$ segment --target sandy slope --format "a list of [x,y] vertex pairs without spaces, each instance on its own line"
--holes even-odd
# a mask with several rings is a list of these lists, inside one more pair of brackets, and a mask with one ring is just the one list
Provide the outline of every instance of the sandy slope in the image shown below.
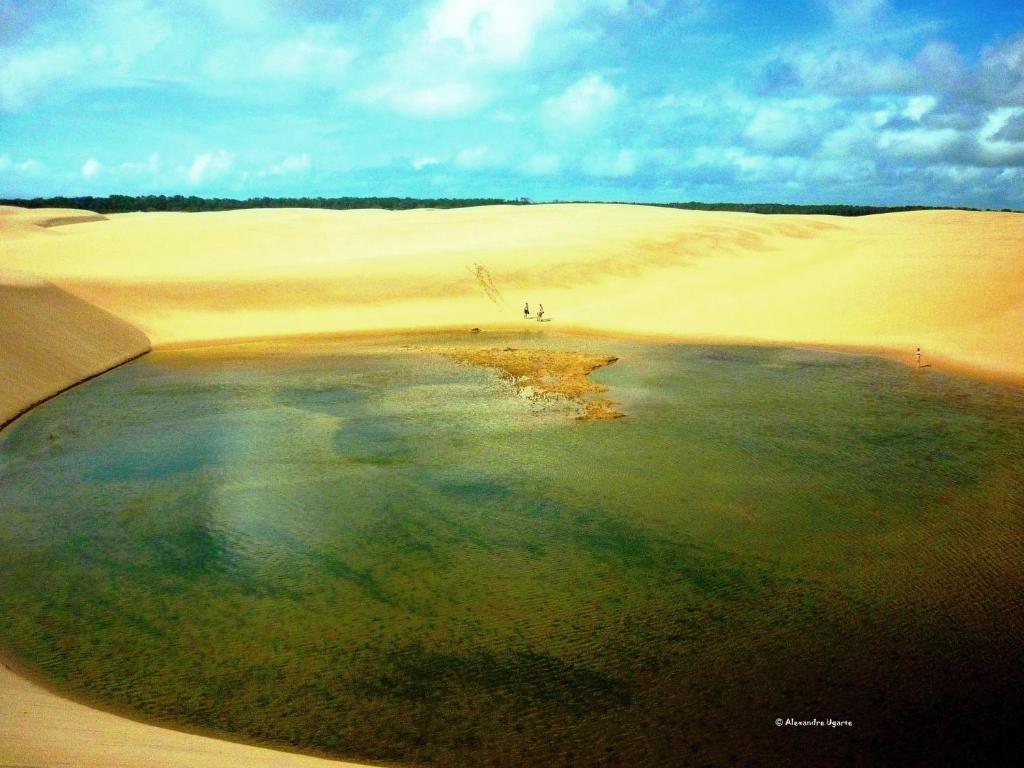
[[250,768],[340,768],[357,765],[241,745],[138,723],[59,698],[0,665],[0,768],[38,766],[86,768],[231,768],[235,766]]
[[131,325],[84,301],[43,282],[0,270],[0,425],[41,399],[148,350],[149,340]]
[[31,235],[39,230],[62,225],[106,220],[105,216],[89,211],[74,209],[55,209],[51,208],[29,209],[12,206],[0,206],[0,232],[6,238]]
[[520,322],[522,301],[541,302],[559,326],[639,333],[893,347],[910,352],[915,347],[993,372],[1024,375],[1024,290],[1024,215],[996,213],[922,212],[851,219],[684,211],[618,205],[553,205],[408,212],[363,211],[257,210],[196,214],[120,214],[103,221],[44,229],[0,244],[0,265],[35,273],[141,327],[155,343],[287,333],[421,326],[490,327]]
[[[410,212],[273,210],[196,214],[126,214],[106,218],[78,211],[30,211],[0,207],[0,418],[0,423],[22,407],[147,348],[147,340],[121,320],[140,328],[156,344],[265,335],[427,326],[469,328],[523,327],[522,301],[542,302],[558,327],[645,334],[889,347],[910,363],[914,346],[923,347],[926,360],[965,365],[984,373],[1024,379],[1024,214],[924,212],[851,219],[673,211],[639,206],[553,205]],[[280,756],[144,726],[64,701],[0,669],[0,765],[314,765],[308,757]]]

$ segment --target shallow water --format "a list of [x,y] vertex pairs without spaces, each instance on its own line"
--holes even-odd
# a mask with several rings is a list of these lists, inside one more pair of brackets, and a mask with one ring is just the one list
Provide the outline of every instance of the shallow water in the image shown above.
[[[1023,679],[1024,391],[905,368],[873,357],[787,349],[646,344],[545,334],[405,337],[236,347],[227,354],[155,353],[56,398],[13,425],[0,439],[0,599],[3,642],[28,664],[69,692],[149,717],[347,757],[440,765],[630,765],[822,763],[905,764],[981,754],[1017,718]],[[619,355],[619,363],[595,373],[629,417],[613,422],[577,422],[571,403],[523,398],[496,372],[460,365],[429,350],[457,344],[578,349]],[[849,728],[775,727],[775,718],[853,720]]]

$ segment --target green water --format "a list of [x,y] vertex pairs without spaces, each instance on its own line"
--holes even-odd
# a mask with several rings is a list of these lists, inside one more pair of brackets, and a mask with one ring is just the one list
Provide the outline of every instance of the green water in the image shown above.
[[[157,720],[315,752],[416,765],[924,764],[979,753],[1018,718],[1024,674],[1019,638],[1024,628],[1024,391],[905,368],[877,358],[780,349],[665,345],[525,334],[403,338],[299,346],[237,347],[228,357],[156,353],[68,392],[18,421],[0,438],[0,640],[29,667],[76,696]],[[629,417],[611,422],[577,422],[571,404],[522,398],[497,373],[452,362],[425,348],[453,344],[579,349],[619,355],[619,363],[595,373]],[[851,719],[852,728],[777,728],[776,717]]]

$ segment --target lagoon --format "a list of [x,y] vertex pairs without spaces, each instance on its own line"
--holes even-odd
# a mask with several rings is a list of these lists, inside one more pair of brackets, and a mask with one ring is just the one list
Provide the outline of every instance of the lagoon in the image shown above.
[[[154,353],[45,403],[0,435],[0,639],[14,657],[70,695],[152,720],[305,751],[415,765],[618,765],[736,764],[922,762],[972,751],[1017,720],[1024,536],[1024,391],[906,367],[871,356],[770,347],[684,345],[538,333],[432,334],[250,344]],[[573,402],[526,393],[494,370],[460,363],[438,352],[463,347],[576,350],[620,358],[592,374],[627,417],[609,421],[579,421]],[[789,720],[851,721],[841,729],[785,726]]]

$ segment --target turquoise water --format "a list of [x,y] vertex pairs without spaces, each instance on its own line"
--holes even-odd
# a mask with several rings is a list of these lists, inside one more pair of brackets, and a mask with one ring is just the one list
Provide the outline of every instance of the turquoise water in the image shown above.
[[[908,368],[870,357],[773,348],[682,346],[547,334],[438,336],[236,347],[216,356],[186,352],[153,354],[60,396],[17,422],[0,437],[0,604],[3,642],[25,663],[72,694],[153,719],[333,755],[425,765],[632,765],[916,762],[982,753],[991,736],[1016,721],[1021,677],[1024,392]],[[523,397],[495,372],[456,363],[430,350],[460,344],[577,349],[618,355],[621,361],[594,374],[629,416],[613,422],[577,422],[571,403]],[[777,728],[776,717],[852,719],[852,728]]]

